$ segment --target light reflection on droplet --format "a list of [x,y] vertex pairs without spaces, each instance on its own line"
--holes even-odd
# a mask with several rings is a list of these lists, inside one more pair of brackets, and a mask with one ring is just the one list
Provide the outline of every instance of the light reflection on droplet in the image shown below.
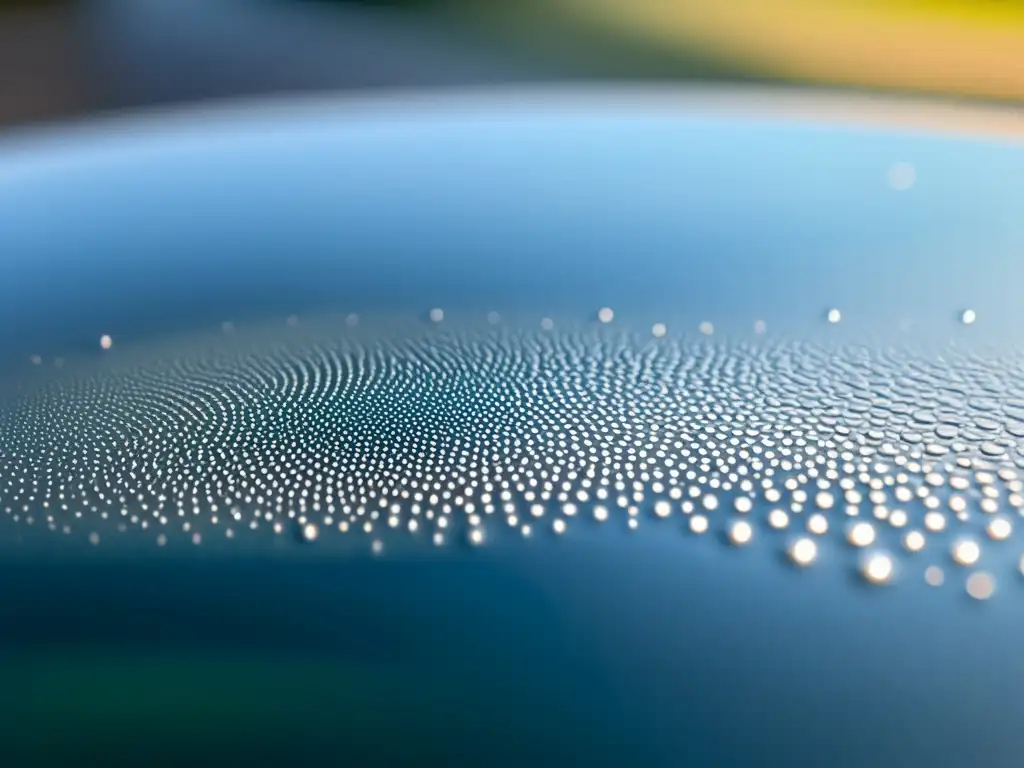
[[869,554],[863,561],[861,567],[861,572],[865,579],[872,583],[881,584],[888,583],[893,577],[895,570],[895,565],[892,556],[887,553],[881,552],[878,552]]
[[735,545],[740,546],[745,545],[750,542],[753,536],[753,529],[749,522],[745,520],[736,520],[731,525],[729,529],[729,537],[731,542]]
[[991,520],[986,527],[986,531],[990,538],[994,540],[1006,540],[1012,534],[1012,525],[1009,519],[1004,517],[996,517]]
[[977,600],[987,600],[994,594],[996,586],[995,577],[990,573],[981,571],[970,574],[967,579],[965,585],[967,594],[971,597]]
[[851,524],[847,531],[847,539],[852,546],[861,547],[865,547],[870,545],[874,542],[876,534],[874,528],[870,523],[863,521],[859,521]]
[[924,548],[926,541],[925,536],[919,531],[915,530],[907,531],[903,538],[903,544],[906,549],[911,552],[919,552]]
[[888,175],[888,182],[891,188],[896,191],[906,191],[914,186],[916,179],[916,171],[913,165],[907,162],[899,162],[894,164],[889,168]]
[[975,564],[979,560],[981,553],[981,549],[977,542],[972,539],[962,538],[953,542],[950,550],[952,559],[959,565],[964,566],[970,566]]
[[790,558],[796,565],[803,566],[807,566],[813,563],[817,556],[817,546],[812,539],[804,537],[796,540],[790,545],[788,552]]

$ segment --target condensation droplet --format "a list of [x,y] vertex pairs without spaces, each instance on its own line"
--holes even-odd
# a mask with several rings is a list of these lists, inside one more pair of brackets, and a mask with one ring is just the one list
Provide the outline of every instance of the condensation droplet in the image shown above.
[[966,581],[966,591],[969,596],[977,600],[987,600],[994,594],[996,586],[995,577],[990,573],[982,571],[970,574]]
[[894,164],[890,167],[887,175],[889,186],[896,191],[906,191],[912,188],[916,180],[916,171],[913,165],[907,162],[899,162]]
[[745,520],[736,520],[730,525],[729,532],[730,541],[735,545],[740,546],[745,545],[750,542],[753,536],[753,529],[749,522]]
[[953,542],[950,550],[952,559],[959,565],[964,566],[970,566],[975,564],[979,560],[981,553],[981,549],[977,542],[972,539],[962,538]]
[[874,584],[883,584],[888,583],[892,579],[895,572],[895,564],[892,556],[887,553],[881,552],[874,552],[863,559],[861,567],[861,571],[865,579]]
[[790,546],[788,552],[790,559],[797,565],[802,566],[807,566],[813,563],[817,556],[817,546],[813,540],[807,537],[796,539]]

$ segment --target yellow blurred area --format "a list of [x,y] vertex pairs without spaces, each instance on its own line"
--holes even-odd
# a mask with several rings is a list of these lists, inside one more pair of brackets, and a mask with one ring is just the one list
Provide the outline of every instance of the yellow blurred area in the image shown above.
[[1015,0],[706,0],[549,0],[549,8],[576,18],[580,22],[635,37],[644,42],[731,60],[758,74],[813,82],[882,87],[937,93],[1018,99],[1024,97],[1024,4]]
[[506,85],[558,81],[606,81],[807,84],[1019,102],[1024,101],[1024,0],[259,0],[0,0],[0,127],[152,105],[316,91]]

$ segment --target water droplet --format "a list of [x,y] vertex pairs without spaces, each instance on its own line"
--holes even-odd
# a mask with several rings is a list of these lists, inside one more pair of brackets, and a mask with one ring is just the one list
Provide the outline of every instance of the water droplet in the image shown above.
[[969,575],[966,581],[966,591],[969,596],[977,600],[987,600],[994,594],[996,586],[995,578],[991,573],[985,572],[976,572]]
[[979,560],[981,553],[981,549],[977,542],[972,539],[964,538],[955,540],[951,547],[951,557],[958,565],[965,566],[970,566],[975,564]]
[[926,541],[925,537],[920,531],[914,530],[906,532],[903,538],[903,546],[910,552],[919,552],[924,548]]
[[889,185],[894,191],[906,191],[912,188],[916,180],[916,171],[913,165],[907,162],[899,162],[894,164],[889,168],[887,177]]
[[865,579],[874,584],[884,584],[889,582],[893,578],[895,571],[895,564],[892,556],[887,553],[881,552],[875,552],[864,558],[861,565],[861,572]]
[[847,531],[847,539],[851,545],[858,547],[866,547],[870,545],[875,541],[876,535],[875,531],[872,525],[865,521],[857,521],[850,525]]
[[991,520],[986,527],[986,531],[990,538],[1001,541],[1008,539],[1012,532],[1012,524],[1008,518],[1002,517],[996,517]]
[[736,520],[730,525],[729,532],[729,536],[730,540],[734,545],[741,546],[750,542],[753,536],[753,529],[749,522],[745,520]]
[[790,558],[795,564],[803,567],[812,564],[815,560],[817,556],[817,546],[813,540],[807,537],[796,539],[790,546],[788,552]]

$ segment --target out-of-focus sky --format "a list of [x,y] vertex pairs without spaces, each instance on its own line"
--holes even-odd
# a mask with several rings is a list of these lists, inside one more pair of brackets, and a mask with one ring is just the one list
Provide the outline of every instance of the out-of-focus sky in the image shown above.
[[0,127],[150,105],[286,92],[572,80],[687,80],[779,82],[1008,101],[1024,101],[1024,0],[418,0],[0,0]]

